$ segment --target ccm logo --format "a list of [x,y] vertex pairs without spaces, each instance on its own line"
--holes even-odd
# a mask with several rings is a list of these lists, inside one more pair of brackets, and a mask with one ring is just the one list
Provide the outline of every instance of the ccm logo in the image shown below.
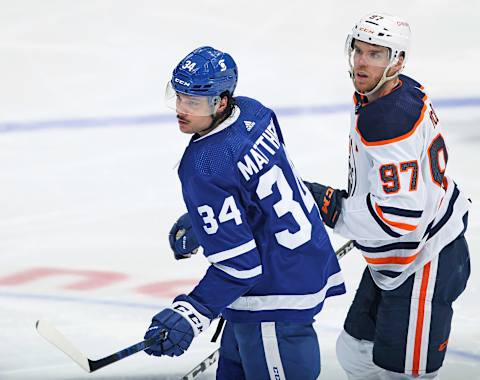
[[197,326],[198,329],[201,333],[203,330],[203,326],[201,320],[187,307],[182,305],[178,305],[174,307],[174,309],[185,315],[191,320],[193,324]]
[[323,205],[321,211],[326,214],[328,213],[328,207],[329,207],[331,202],[331,198],[334,192],[334,190],[330,187],[329,187],[326,192],[323,201]]
[[175,82],[188,87],[190,86],[190,83],[177,78],[174,79]]
[[359,30],[367,33],[374,34],[374,31],[366,28],[364,27],[360,27]]
[[275,380],[281,380],[281,375],[280,377],[279,369],[275,366],[274,368],[273,366],[274,377],[275,375]]

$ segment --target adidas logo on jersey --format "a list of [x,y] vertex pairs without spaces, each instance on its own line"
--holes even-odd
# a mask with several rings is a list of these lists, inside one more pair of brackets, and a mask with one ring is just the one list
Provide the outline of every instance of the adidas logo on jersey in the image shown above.
[[249,131],[255,126],[255,122],[249,121],[244,121],[245,126],[247,130],[248,131]]

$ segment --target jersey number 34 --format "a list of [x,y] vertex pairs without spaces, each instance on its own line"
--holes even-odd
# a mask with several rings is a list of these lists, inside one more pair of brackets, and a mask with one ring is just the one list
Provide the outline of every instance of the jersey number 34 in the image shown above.
[[[261,201],[273,194],[275,183],[280,194],[280,200],[273,205],[273,209],[278,219],[290,212],[298,226],[297,232],[290,232],[287,228],[275,233],[275,237],[278,243],[283,246],[292,250],[311,240],[312,226],[300,203],[293,198],[293,190],[286,178],[282,169],[278,165],[273,165],[269,170],[260,176],[256,192]],[[218,216],[218,221],[212,208],[208,205],[203,205],[198,208],[198,212],[202,216],[204,223],[203,229],[208,234],[213,234],[217,232],[219,228],[219,224],[233,219],[238,226],[242,223],[241,213],[236,204],[233,196],[226,197]],[[299,177],[295,175],[296,183],[303,202],[309,214],[315,206],[314,200]]]

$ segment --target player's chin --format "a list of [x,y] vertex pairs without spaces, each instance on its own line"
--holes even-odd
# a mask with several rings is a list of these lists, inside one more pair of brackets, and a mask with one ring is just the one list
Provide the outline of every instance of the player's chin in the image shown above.
[[370,83],[361,81],[355,83],[355,90],[361,93],[366,93],[372,90],[375,86]]
[[178,122],[179,128],[181,132],[190,134],[193,133],[193,132],[189,123],[184,121],[179,120]]

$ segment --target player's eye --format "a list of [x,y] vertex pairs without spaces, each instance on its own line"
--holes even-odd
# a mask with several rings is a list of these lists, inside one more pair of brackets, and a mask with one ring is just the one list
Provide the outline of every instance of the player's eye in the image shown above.
[[198,108],[200,104],[200,103],[196,101],[190,100],[189,102],[188,100],[188,104],[187,102],[188,106],[189,106],[193,108]]

